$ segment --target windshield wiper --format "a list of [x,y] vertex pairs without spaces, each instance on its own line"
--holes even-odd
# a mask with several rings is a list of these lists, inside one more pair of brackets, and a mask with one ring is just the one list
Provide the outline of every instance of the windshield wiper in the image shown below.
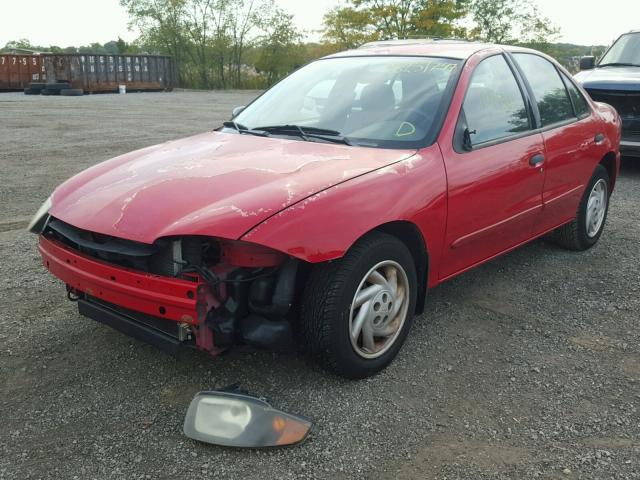
[[328,129],[310,126],[303,126],[288,124],[283,125],[266,126],[255,129],[258,130],[272,131],[287,130],[285,131],[294,130],[302,130],[306,133],[313,133],[325,135],[341,136],[341,133],[335,130]]
[[599,64],[598,67],[604,67],[611,66],[616,67],[621,66],[619,67],[625,66],[640,67],[640,65],[638,64],[629,63],[621,62],[613,62],[611,63]]
[[334,130],[308,126],[290,125],[275,125],[273,126],[267,126],[256,128],[257,131],[263,131],[271,133],[291,133],[296,134],[305,140],[309,141],[309,138],[315,138],[335,143],[339,143],[347,145],[352,145],[352,142],[338,131]]
[[264,137],[268,136],[268,132],[256,130],[254,129],[250,129],[245,126],[234,121],[224,121],[223,126],[227,128],[231,128],[235,130],[240,134],[244,133]]

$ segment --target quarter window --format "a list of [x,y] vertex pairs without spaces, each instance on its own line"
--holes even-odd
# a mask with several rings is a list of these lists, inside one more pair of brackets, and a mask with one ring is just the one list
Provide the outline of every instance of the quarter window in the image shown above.
[[586,100],[582,94],[579,90],[569,78],[563,73],[560,73],[563,79],[573,104],[575,110],[575,114],[580,118],[582,118],[586,116],[590,113],[590,109]]
[[483,60],[474,71],[465,99],[463,107],[472,146],[482,143],[504,138],[530,129],[529,117],[521,91],[511,70],[502,55],[496,55]]
[[567,91],[554,65],[547,60],[537,55],[517,53],[513,55],[523,72],[529,83],[536,98],[542,124],[543,127],[575,118],[572,105],[567,93]]

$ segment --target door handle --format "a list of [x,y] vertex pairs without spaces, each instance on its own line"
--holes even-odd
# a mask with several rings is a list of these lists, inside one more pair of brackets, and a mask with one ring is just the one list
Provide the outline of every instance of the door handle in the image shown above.
[[605,139],[605,138],[604,134],[600,133],[599,133],[595,136],[594,140],[596,144],[598,144],[602,143]]
[[538,154],[530,158],[529,163],[531,166],[536,167],[543,163],[545,159],[544,155],[542,154]]

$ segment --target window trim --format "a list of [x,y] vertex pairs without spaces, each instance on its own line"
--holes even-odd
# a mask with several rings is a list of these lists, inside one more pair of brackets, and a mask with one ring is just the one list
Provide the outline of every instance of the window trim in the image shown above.
[[[548,131],[572,124],[591,117],[593,113],[593,107],[572,78],[561,71],[556,64],[543,56],[533,52],[514,52],[506,50],[501,53],[496,53],[483,58],[476,68],[485,60],[497,55],[503,55],[514,73],[517,82],[526,99],[525,103],[530,115],[530,119],[535,121],[535,127],[531,130],[494,140],[481,143],[473,146],[472,150],[467,151],[462,148],[462,125],[466,126],[466,118],[464,114],[464,103],[469,87],[468,85],[463,99],[453,136],[453,148],[456,153],[463,154],[471,153],[477,150],[524,138],[531,135],[544,133]],[[547,125],[543,127],[537,104],[537,100],[527,79],[513,55],[515,53],[529,54],[537,56],[551,63],[558,74],[562,82],[573,109],[574,117],[562,121]],[[566,77],[574,85],[589,107],[588,114],[578,117],[563,77]]]
[[535,97],[523,73],[519,68],[515,61],[508,52],[505,51],[505,58],[510,66],[525,98],[526,106],[529,110],[529,114],[532,130],[538,129],[541,124],[537,104]]
[[[563,72],[556,67],[561,78],[564,84],[573,107],[574,114],[578,120],[582,120],[591,116],[592,112],[592,109],[590,104],[576,84],[570,79],[568,75]],[[578,115],[577,108],[571,95],[568,87],[567,82],[571,84],[578,93],[578,94],[582,99],[587,107],[587,112],[582,114]]]
[[[534,113],[531,108],[532,107],[529,92],[524,86],[520,77],[520,72],[514,70],[514,66],[508,57],[507,52],[503,51],[492,54],[485,57],[478,63],[471,74],[469,85],[467,86],[457,119],[453,137],[453,147],[455,152],[459,154],[467,154],[478,150],[526,137],[536,133],[537,124],[533,123],[534,117]],[[478,67],[485,61],[496,56],[501,56],[511,71],[522,97],[523,102],[529,119],[529,130],[517,133],[496,139],[490,140],[473,145],[471,150],[465,150],[462,146],[463,141],[462,134],[465,128],[468,128],[464,106],[471,84],[471,80]]]

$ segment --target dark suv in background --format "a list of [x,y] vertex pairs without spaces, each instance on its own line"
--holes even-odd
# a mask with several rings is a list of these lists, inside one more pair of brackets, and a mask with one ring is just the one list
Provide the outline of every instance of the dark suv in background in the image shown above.
[[620,145],[621,154],[629,156],[640,157],[640,30],[621,35],[607,51],[597,64],[594,56],[582,58],[580,62],[580,72],[574,77],[582,85],[595,101],[606,103],[613,106],[618,112],[622,119],[622,139]]

